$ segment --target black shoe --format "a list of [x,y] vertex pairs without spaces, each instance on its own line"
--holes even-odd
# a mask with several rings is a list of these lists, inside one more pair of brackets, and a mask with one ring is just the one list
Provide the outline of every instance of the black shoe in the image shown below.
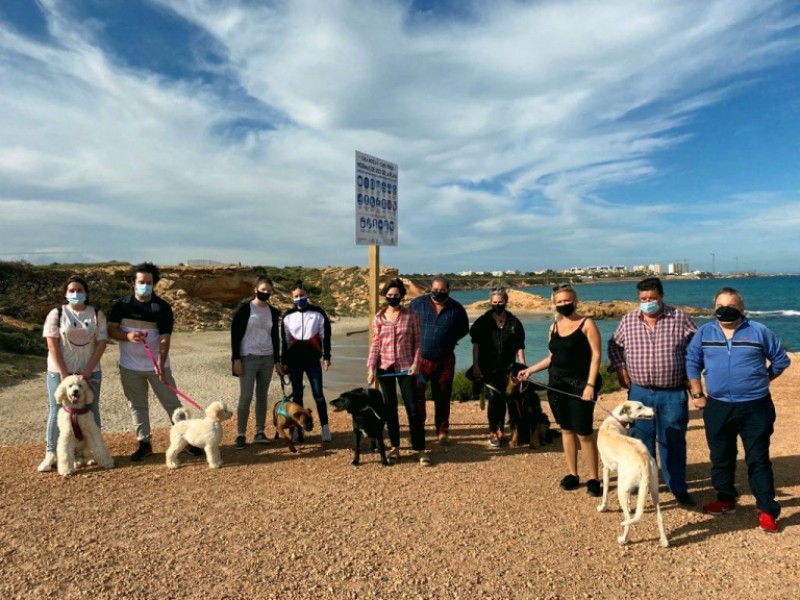
[[602,497],[602,487],[599,480],[595,479],[591,479],[587,481],[587,494],[593,497]]
[[578,477],[574,475],[570,474],[562,479],[560,483],[561,488],[566,491],[571,491],[577,489],[579,485],[580,481]]
[[185,450],[188,454],[195,457],[204,456],[205,454],[203,449],[192,445],[188,445]]
[[673,494],[677,502],[682,506],[688,507],[692,507],[696,506],[696,502],[688,492],[679,492]]
[[241,435],[236,437],[235,446],[236,450],[244,450],[246,446],[245,440],[245,436]]
[[152,447],[151,443],[147,442],[139,442],[139,446],[137,450],[130,456],[130,460],[134,462],[138,462],[143,460],[144,458],[153,454]]

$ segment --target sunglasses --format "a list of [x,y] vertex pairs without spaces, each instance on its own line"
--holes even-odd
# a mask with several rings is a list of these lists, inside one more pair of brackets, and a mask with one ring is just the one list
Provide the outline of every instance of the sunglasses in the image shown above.
[[502,286],[496,286],[491,289],[492,294],[493,293],[504,293],[506,292],[506,288]]
[[573,288],[571,284],[563,283],[565,284],[560,284],[553,287],[553,291],[556,291],[569,288]]

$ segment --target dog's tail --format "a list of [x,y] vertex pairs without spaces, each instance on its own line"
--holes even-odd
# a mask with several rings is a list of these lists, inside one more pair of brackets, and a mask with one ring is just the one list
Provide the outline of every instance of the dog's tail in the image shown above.
[[185,408],[177,408],[173,413],[172,418],[173,424],[177,424],[180,421],[187,420],[190,416],[188,412]]
[[641,519],[643,515],[647,496],[650,494],[650,486],[653,481],[657,482],[658,475],[654,460],[650,456],[646,448],[642,446],[639,456],[641,463],[640,467],[641,477],[639,485],[635,515],[626,521],[623,521],[622,526],[629,526],[637,524]]

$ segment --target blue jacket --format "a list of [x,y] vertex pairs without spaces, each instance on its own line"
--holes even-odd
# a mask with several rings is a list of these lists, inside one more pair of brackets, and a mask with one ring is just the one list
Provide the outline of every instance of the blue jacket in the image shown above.
[[438,315],[432,301],[429,293],[416,298],[409,303],[409,308],[419,315],[421,328],[421,354],[424,359],[433,360],[438,360],[453,353],[457,342],[469,333],[469,319],[463,306],[454,299],[449,298]]
[[[705,324],[698,329],[687,349],[686,367],[688,379],[699,379],[704,370],[707,394],[714,399],[726,402],[741,402],[755,400],[766,397],[769,393],[770,375],[778,375],[789,366],[790,360],[781,345],[780,339],[767,327],[745,317],[735,331],[730,343],[725,337],[719,324],[715,320]],[[771,366],[765,365],[768,359]]]

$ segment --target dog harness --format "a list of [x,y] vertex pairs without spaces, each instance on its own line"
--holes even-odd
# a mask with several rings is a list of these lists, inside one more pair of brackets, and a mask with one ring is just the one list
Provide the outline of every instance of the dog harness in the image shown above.
[[287,419],[293,420],[293,417],[290,416],[285,407],[286,401],[287,403],[287,398],[284,396],[281,400],[278,407],[277,414]]
[[78,416],[89,412],[91,408],[86,407],[78,409],[67,406],[63,406],[63,409],[70,414],[70,419],[73,432],[77,440],[82,441],[84,437],[78,421]]

